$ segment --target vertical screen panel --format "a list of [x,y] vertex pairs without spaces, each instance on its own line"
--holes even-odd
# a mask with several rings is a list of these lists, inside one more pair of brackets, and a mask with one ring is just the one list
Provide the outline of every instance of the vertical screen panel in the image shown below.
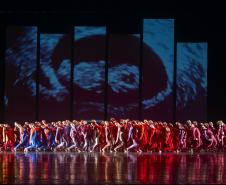
[[142,89],[142,101],[143,119],[149,119],[167,121],[173,121],[173,85],[174,63],[174,19],[144,19],[143,26],[143,50]]
[[5,61],[5,98],[5,120],[8,122],[12,122],[17,121],[21,122],[28,121],[33,121],[35,118],[36,80],[36,68],[37,64],[36,60],[37,38],[37,27],[8,27],[7,30],[6,46]]
[[71,63],[71,38],[69,34],[40,34],[40,65],[39,82],[40,80],[39,87],[39,95],[40,99],[39,104],[39,114],[40,112],[39,118],[49,120],[47,121],[62,120],[69,119],[70,113],[70,85]]
[[131,119],[138,119],[139,107],[139,70],[140,48],[140,35],[128,34],[110,34],[108,42],[109,43],[108,50],[108,111],[108,117]]
[[105,94],[104,96],[105,82],[105,71],[106,55],[105,51],[106,43],[106,27],[76,26],[74,32],[74,69],[73,89],[74,95],[74,118],[79,119],[93,119],[104,120],[104,102]]
[[177,96],[176,103],[177,107],[176,112],[176,120],[181,121],[185,121],[189,119],[193,120],[202,121],[206,121],[206,104],[207,82],[207,43],[177,43],[177,80],[176,78],[177,85]]

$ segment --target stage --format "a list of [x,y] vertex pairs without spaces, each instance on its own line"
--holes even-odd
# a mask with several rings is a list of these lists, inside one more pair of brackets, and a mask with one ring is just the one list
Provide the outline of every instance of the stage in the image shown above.
[[144,153],[140,154],[134,153],[26,153],[7,153],[5,152],[0,154],[0,184],[25,184],[29,183],[34,184],[226,184],[226,154],[222,153],[202,153],[198,154],[184,153],[164,153],[160,154],[156,153]]

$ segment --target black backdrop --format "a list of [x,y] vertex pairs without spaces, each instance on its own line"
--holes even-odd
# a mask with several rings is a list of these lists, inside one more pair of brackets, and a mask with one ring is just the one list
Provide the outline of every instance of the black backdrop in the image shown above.
[[105,25],[109,28],[110,32],[123,32],[127,33],[139,31],[142,26],[140,23],[143,18],[175,18],[175,29],[176,41],[187,41],[191,42],[208,41],[208,78],[207,111],[208,120],[213,120],[222,119],[226,121],[226,84],[225,80],[226,70],[226,16],[223,9],[224,6],[218,5],[209,5],[205,3],[193,4],[173,4],[169,2],[167,4],[163,2],[155,3],[142,4],[142,2],[125,2],[122,4],[116,4],[112,1],[108,1],[104,3],[88,2],[69,4],[71,3],[64,4],[55,2],[53,3],[37,4],[33,2],[28,5],[20,2],[9,2],[1,6],[0,11],[0,121],[4,121],[4,66],[5,30],[6,26],[11,25],[24,25],[22,26],[36,25],[46,32],[66,32],[72,25]]

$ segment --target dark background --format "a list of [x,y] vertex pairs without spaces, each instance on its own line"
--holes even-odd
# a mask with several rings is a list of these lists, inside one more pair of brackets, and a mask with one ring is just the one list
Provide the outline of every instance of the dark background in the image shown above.
[[41,31],[50,32],[67,32],[73,24],[88,25],[107,25],[109,31],[114,33],[121,32],[127,33],[139,31],[142,27],[141,22],[143,18],[175,18],[175,41],[191,42],[208,41],[208,71],[207,112],[208,120],[215,120],[222,119],[226,121],[226,83],[225,79],[226,71],[226,16],[224,12],[224,6],[220,4],[215,5],[204,2],[194,3],[187,4],[183,2],[179,4],[170,2],[147,3],[139,2],[126,2],[119,4],[112,1],[102,2],[92,2],[74,3],[66,2],[42,3],[31,2],[27,4],[19,2],[8,2],[0,6],[0,121],[4,120],[4,65],[5,31],[6,25],[20,25],[24,26],[35,25],[39,26]]

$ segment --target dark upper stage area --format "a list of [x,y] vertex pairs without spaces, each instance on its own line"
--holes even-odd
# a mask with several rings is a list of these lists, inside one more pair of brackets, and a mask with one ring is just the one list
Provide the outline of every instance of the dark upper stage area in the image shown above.
[[[141,20],[144,18],[175,18],[175,37],[176,41],[201,41],[208,42],[208,83],[207,106],[208,116],[209,120],[222,119],[226,119],[225,111],[226,109],[226,87],[225,83],[226,65],[226,14],[222,4],[214,5],[201,2],[192,4],[181,2],[179,4],[168,2],[159,1],[154,3],[150,2],[146,3],[130,1],[122,2],[109,1],[101,2],[88,1],[76,2],[46,2],[23,2],[19,1],[11,2],[8,1],[0,6],[0,60],[1,62],[4,57],[4,43],[1,41],[4,40],[4,28],[9,25],[38,25],[44,32],[66,32],[74,25],[107,25],[110,32],[118,32],[129,33],[138,32],[142,29]],[[0,78],[1,82],[4,78],[3,64],[0,62]],[[0,107],[3,107],[4,91],[0,90]],[[0,88],[3,89],[1,83]]]

